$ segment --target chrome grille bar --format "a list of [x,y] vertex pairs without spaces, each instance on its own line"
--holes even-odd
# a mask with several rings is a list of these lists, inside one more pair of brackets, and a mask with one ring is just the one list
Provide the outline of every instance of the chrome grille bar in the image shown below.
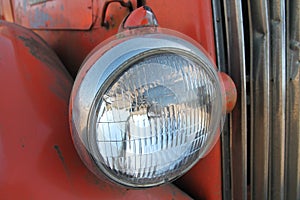
[[300,54],[300,4],[299,0],[289,0],[287,7],[289,15],[288,18],[288,38],[287,42],[289,46],[287,55],[288,63],[287,100],[288,107],[287,108],[287,148],[286,154],[287,158],[286,183],[286,199],[300,199],[300,76],[299,72]]
[[286,109],[286,16],[286,12],[285,1],[279,0],[270,1],[270,36],[271,34],[270,43],[270,53],[271,58],[270,63],[270,103],[271,107],[270,114],[271,112],[270,131],[270,145],[269,154],[270,158],[269,167],[270,170],[269,175],[269,199],[275,200],[278,199],[283,200],[285,192],[284,188],[285,158],[285,123],[286,117],[285,113]]
[[234,81],[237,87],[238,99],[235,107],[230,116],[230,133],[231,167],[231,174],[232,182],[231,180],[232,197],[235,199],[247,199],[247,125],[246,82],[245,52],[244,45],[244,32],[243,27],[242,4],[241,0],[224,0],[224,4],[226,33],[228,66],[228,72]]
[[251,138],[251,158],[250,162],[251,172],[251,195],[252,199],[268,199],[268,179],[269,157],[268,150],[269,152],[269,141],[270,137],[269,133],[270,127],[269,128],[270,114],[270,71],[270,51],[269,53],[270,46],[269,25],[267,0],[260,0],[256,1],[249,1],[249,11],[251,46],[250,82],[250,92],[251,120],[250,130]]
[[[212,0],[213,15],[215,35],[215,40],[217,60],[217,65],[219,70],[223,72],[227,72],[227,68],[225,48],[224,31],[224,21],[223,16],[224,12],[222,12],[222,3],[218,0]],[[227,169],[231,169],[230,154],[230,141],[229,116],[227,116],[224,123],[223,129],[221,135],[222,158],[222,192],[223,200],[228,200],[232,199],[231,194],[231,171]]]
[[[230,118],[230,155],[223,156],[223,164],[229,158],[232,164],[222,165],[230,170],[231,180],[224,176],[226,181],[224,189],[231,187],[231,195],[222,195],[227,199],[265,199],[283,199],[300,199],[300,75],[299,71],[300,63],[300,0],[294,0],[287,1],[281,0],[249,0],[243,10],[241,6],[242,1],[236,0],[223,0],[224,8],[227,49],[228,72],[236,83],[239,96],[237,105]],[[247,68],[250,72],[250,77],[249,81],[250,91],[249,105],[250,111],[249,125],[247,130],[246,78],[245,73]],[[245,8],[249,10],[245,20],[249,20],[249,31],[244,22],[241,13],[245,12]],[[250,63],[246,63],[245,69],[245,48],[249,48]],[[246,40],[250,39],[250,46],[244,44],[244,31],[246,31]],[[247,133],[251,141],[247,142]],[[251,146],[247,153],[247,144]],[[247,164],[247,156],[251,157]],[[251,168],[247,174],[247,166]],[[226,133],[222,137],[226,139]],[[229,144],[224,141],[223,145]]]

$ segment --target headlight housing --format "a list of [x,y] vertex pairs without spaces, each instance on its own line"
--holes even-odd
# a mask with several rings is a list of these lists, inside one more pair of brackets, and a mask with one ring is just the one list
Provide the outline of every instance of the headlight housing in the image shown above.
[[225,102],[221,84],[213,63],[203,49],[193,41],[185,36],[176,32],[156,27],[146,27],[122,32],[97,47],[85,61],[77,77],[73,88],[70,107],[72,136],[76,147],[81,157],[89,168],[100,177],[104,175],[115,182],[128,187],[152,187],[173,180],[188,171],[196,162],[207,154],[217,140],[219,133],[220,122],[225,113],[224,106]]

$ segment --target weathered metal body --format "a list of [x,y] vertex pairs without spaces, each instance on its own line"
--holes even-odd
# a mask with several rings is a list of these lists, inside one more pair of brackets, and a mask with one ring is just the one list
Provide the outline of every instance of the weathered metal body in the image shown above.
[[[185,194],[174,186],[170,185],[144,190],[129,190],[109,185],[98,180],[85,168],[75,151],[70,135],[68,121],[67,105],[73,81],[67,70],[69,70],[74,78],[82,62],[87,55],[96,45],[117,32],[122,19],[128,14],[128,10],[121,7],[118,3],[109,5],[106,14],[109,27],[101,27],[101,14],[105,1],[71,1],[48,1],[39,2],[15,0],[17,1],[1,1],[2,8],[1,13],[3,19],[23,26],[34,31],[47,42],[51,49],[37,36],[30,31],[12,24],[1,22],[1,68],[6,71],[1,76],[1,91],[3,97],[1,101],[1,172],[0,190],[1,196],[8,199],[21,197],[38,199],[43,198],[51,199],[56,198],[72,199],[77,198],[96,198],[113,199],[117,198],[134,199],[153,199],[189,198]],[[161,26],[179,31],[188,35],[200,43],[207,51],[214,60],[215,58],[214,34],[211,5],[211,1],[194,1],[188,4],[183,1],[172,2],[170,7],[170,1],[148,1],[148,5],[154,10]],[[190,192],[197,198],[222,199],[220,143],[218,142],[213,151],[194,168],[189,175],[178,181],[178,185]],[[63,63],[61,63],[51,50],[55,51]],[[184,17],[191,14],[193,19]],[[54,63],[48,63],[52,59],[57,61]],[[190,187],[190,185],[197,185],[197,187]],[[181,21],[180,27],[177,22]],[[136,8],[136,2],[133,3]]]
[[182,0],[178,1],[164,0],[131,1],[133,9],[145,4],[151,7],[155,13],[160,26],[178,31],[189,36],[199,43],[216,63],[220,71],[228,73],[234,81],[237,91],[237,102],[233,111],[228,115],[220,138],[213,150],[188,173],[173,184],[142,190],[126,189],[100,181],[85,167],[76,152],[70,136],[68,120],[68,104],[73,81],[83,61],[96,45],[118,32],[121,23],[131,10],[130,6],[123,6],[130,1],[117,1],[107,4],[107,0],[68,0],[0,0],[0,138],[0,198],[9,199],[99,199],[242,199],[300,199],[300,129],[299,84],[300,4],[298,0],[286,1],[242,0]]

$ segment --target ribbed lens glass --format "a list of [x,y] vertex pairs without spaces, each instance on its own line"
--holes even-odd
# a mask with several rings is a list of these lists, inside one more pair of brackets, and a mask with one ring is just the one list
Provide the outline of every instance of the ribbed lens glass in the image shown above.
[[163,183],[173,179],[185,172],[203,155],[214,138],[221,118],[222,102],[220,87],[215,72],[200,61],[186,55],[181,55],[173,53],[164,53],[157,55],[152,55],[136,62],[124,71],[108,88],[95,104],[95,110],[90,132],[94,133],[91,144],[97,165],[112,179],[122,184],[132,186],[146,185],[151,186]]

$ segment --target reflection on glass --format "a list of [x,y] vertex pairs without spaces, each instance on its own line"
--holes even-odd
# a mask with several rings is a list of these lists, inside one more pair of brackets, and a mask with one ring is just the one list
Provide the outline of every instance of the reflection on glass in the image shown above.
[[217,84],[213,76],[198,63],[186,57],[171,53],[150,56],[135,64],[125,72],[118,80],[114,82],[101,99],[97,115],[97,123],[95,132],[97,140],[96,144],[101,156],[98,158],[98,162],[117,173],[122,178],[134,182],[142,181],[150,183],[176,174],[186,168],[198,158],[206,144],[210,135],[214,134],[211,123],[218,119],[221,98],[216,90]]

